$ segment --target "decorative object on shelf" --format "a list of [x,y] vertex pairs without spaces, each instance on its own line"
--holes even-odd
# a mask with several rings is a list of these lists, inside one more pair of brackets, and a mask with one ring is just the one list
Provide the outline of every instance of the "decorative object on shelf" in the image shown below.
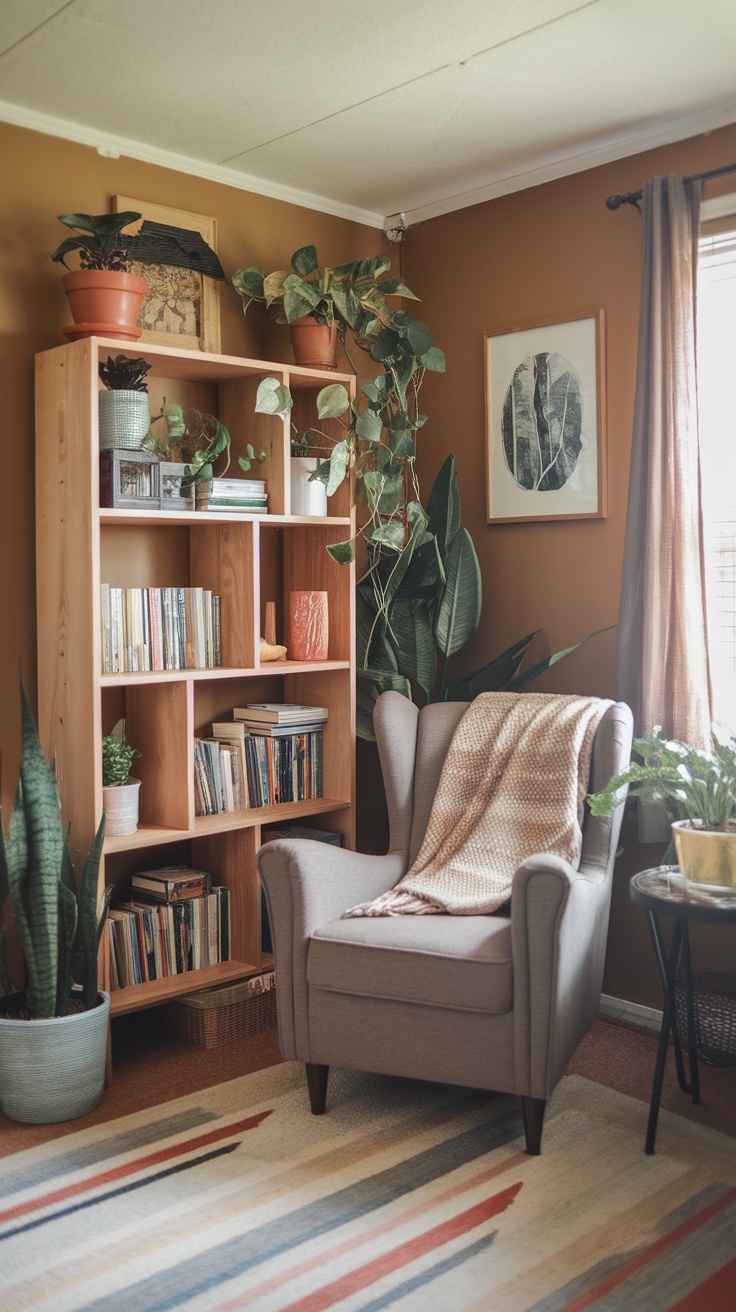
[[166,466],[161,465],[156,456],[150,452],[139,449],[114,448],[101,451],[99,459],[100,469],[100,504],[102,508],[155,510],[162,506],[162,471]]
[[13,896],[16,918],[25,957],[26,983],[24,991],[0,999],[0,1106],[9,1118],[28,1123],[54,1123],[86,1114],[98,1104],[103,1089],[110,996],[98,989],[98,947],[111,890],[105,890],[101,914],[98,909],[98,875],[105,825],[103,816],[77,882],[70,854],[70,831],[63,828],[55,772],[42,750],[33,716],[21,684],[22,750],[19,787],[6,837],[0,820],[0,915],[8,892]]
[[291,514],[296,516],[323,517],[327,516],[327,497],[325,485],[312,476],[318,472],[319,466],[318,458],[292,455],[289,462],[290,476]]
[[146,278],[131,272],[126,240],[122,235],[123,228],[141,217],[137,212],[130,211],[113,215],[70,214],[58,216],[60,221],[76,233],[59,244],[51,258],[68,269],[65,256],[74,250],[80,252],[80,269],[66,273],[62,281],[75,323],[62,330],[69,341],[96,335],[135,341],[142,336],[136,322],[146,290]]
[[549,321],[496,332],[485,336],[486,401],[487,515],[489,523],[606,517],[604,324],[602,310],[575,315],[562,322]]
[[271,645],[275,645],[276,641],[276,606],[275,601],[266,601],[265,606],[264,633],[266,642]]
[[291,659],[298,661],[323,661],[328,659],[328,593],[323,591],[290,591],[290,602],[289,648]]
[[131,248],[139,262],[133,266],[146,277],[147,287],[138,321],[143,341],[219,354],[220,343],[219,282],[224,276],[216,251],[217,243],[217,224],[214,218],[117,195],[112,198],[115,211],[138,211],[137,240]]
[[121,718],[114,727],[111,734],[102,738],[103,803],[105,809],[107,836],[121,836],[135,833],[138,826],[140,786],[141,782],[130,775],[132,760],[141,754],[125,740],[125,721]]
[[120,354],[113,358],[109,356],[99,367],[100,377],[106,390],[99,392],[99,429],[101,450],[116,448],[140,448],[150,428],[149,404],[146,376],[152,365],[141,358],[132,358]]
[[287,648],[276,641],[276,609],[275,602],[269,600],[265,605],[264,636],[260,637],[259,654],[261,663],[266,662],[271,662],[284,659],[287,653]]
[[167,461],[159,461],[160,508],[166,510],[191,511],[195,509],[195,499],[192,485],[185,482],[188,467],[184,463]]
[[[178,403],[166,407],[165,398],[160,414],[154,417],[144,441],[144,447],[155,454],[160,460],[169,463],[184,463],[185,467],[178,494],[183,498],[189,495],[188,489],[198,482],[212,483],[214,462],[223,452],[227,453],[226,471],[229,466],[230,454],[230,435],[227,429],[216,416],[193,408],[183,409]],[[161,437],[153,431],[153,425],[163,419],[166,424],[166,435]],[[206,508],[207,494],[203,492],[201,508]]]
[[[612,815],[621,788],[628,785],[630,793],[665,804],[672,818],[672,835],[680,871],[691,883],[727,889],[736,893],[736,737],[725,743],[714,742],[713,751],[700,750],[679,741],[663,737],[661,727],[656,725],[650,736],[636,739],[632,749],[642,762],[633,761],[624,771],[612,779],[605,790],[588,798],[593,815]],[[669,860],[669,849],[663,863]]]

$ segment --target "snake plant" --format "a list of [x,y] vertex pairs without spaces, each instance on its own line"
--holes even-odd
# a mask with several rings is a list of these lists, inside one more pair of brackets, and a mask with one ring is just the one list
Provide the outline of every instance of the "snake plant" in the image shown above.
[[0,915],[8,893],[12,895],[26,966],[26,1003],[30,1017],[64,1016],[68,1013],[73,983],[81,987],[81,1000],[85,1011],[98,1004],[97,954],[111,888],[105,891],[101,916],[98,912],[98,873],[104,833],[104,814],[77,883],[70,854],[70,829],[63,830],[55,771],[43,752],[30,706],[20,684],[22,751],[19,782],[6,836],[0,814]]

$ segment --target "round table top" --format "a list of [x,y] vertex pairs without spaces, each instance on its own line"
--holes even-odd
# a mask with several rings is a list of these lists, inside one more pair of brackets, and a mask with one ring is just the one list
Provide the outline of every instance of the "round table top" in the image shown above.
[[687,920],[736,924],[736,892],[711,885],[700,885],[687,880],[680,872],[678,866],[658,866],[633,875],[630,881],[630,895],[633,901],[647,909]]

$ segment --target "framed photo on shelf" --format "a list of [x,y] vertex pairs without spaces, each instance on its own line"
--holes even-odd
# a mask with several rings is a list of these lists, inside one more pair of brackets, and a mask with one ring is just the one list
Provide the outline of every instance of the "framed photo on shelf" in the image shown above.
[[194,494],[191,484],[188,495],[182,495],[181,486],[181,481],[185,474],[186,465],[184,463],[166,462],[161,461],[159,465],[160,493],[160,505],[162,510],[194,510]]
[[487,519],[489,523],[606,518],[606,476],[604,318],[602,309],[560,320],[521,325],[484,336],[486,416],[486,463]]
[[[198,270],[166,264],[134,262],[131,270],[146,277],[147,289],[138,322],[143,334],[139,341],[215,353],[220,353],[219,283]],[[140,222],[127,228],[125,232],[135,232],[146,221],[197,234],[216,252],[217,224],[214,218],[138,200],[127,196],[115,195],[113,199],[113,212],[133,211],[142,214]]]
[[158,510],[160,505],[160,465],[157,457],[151,453],[141,449],[113,448],[100,452],[100,506],[104,508]]

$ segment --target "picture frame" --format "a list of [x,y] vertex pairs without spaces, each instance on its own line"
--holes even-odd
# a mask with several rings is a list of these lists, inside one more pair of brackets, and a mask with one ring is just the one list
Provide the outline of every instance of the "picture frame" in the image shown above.
[[[219,283],[196,270],[133,261],[132,271],[147,278],[147,291],[138,321],[142,334],[140,341],[217,354],[220,350]],[[141,214],[141,220],[124,231],[135,233],[145,220],[199,233],[214,252],[217,248],[217,224],[214,218],[116,194],[113,198],[113,212],[133,211]]]
[[604,314],[600,308],[559,319],[519,325],[484,335],[487,522],[500,523],[605,518],[607,514],[604,337]]
[[160,461],[159,468],[160,506],[162,510],[192,511],[195,509],[194,490],[191,485],[188,495],[182,495],[181,488],[181,481],[184,476],[187,467],[185,463],[170,462]]
[[160,466],[156,455],[142,449],[134,448],[109,448],[100,452],[100,508],[159,510],[160,502]]

